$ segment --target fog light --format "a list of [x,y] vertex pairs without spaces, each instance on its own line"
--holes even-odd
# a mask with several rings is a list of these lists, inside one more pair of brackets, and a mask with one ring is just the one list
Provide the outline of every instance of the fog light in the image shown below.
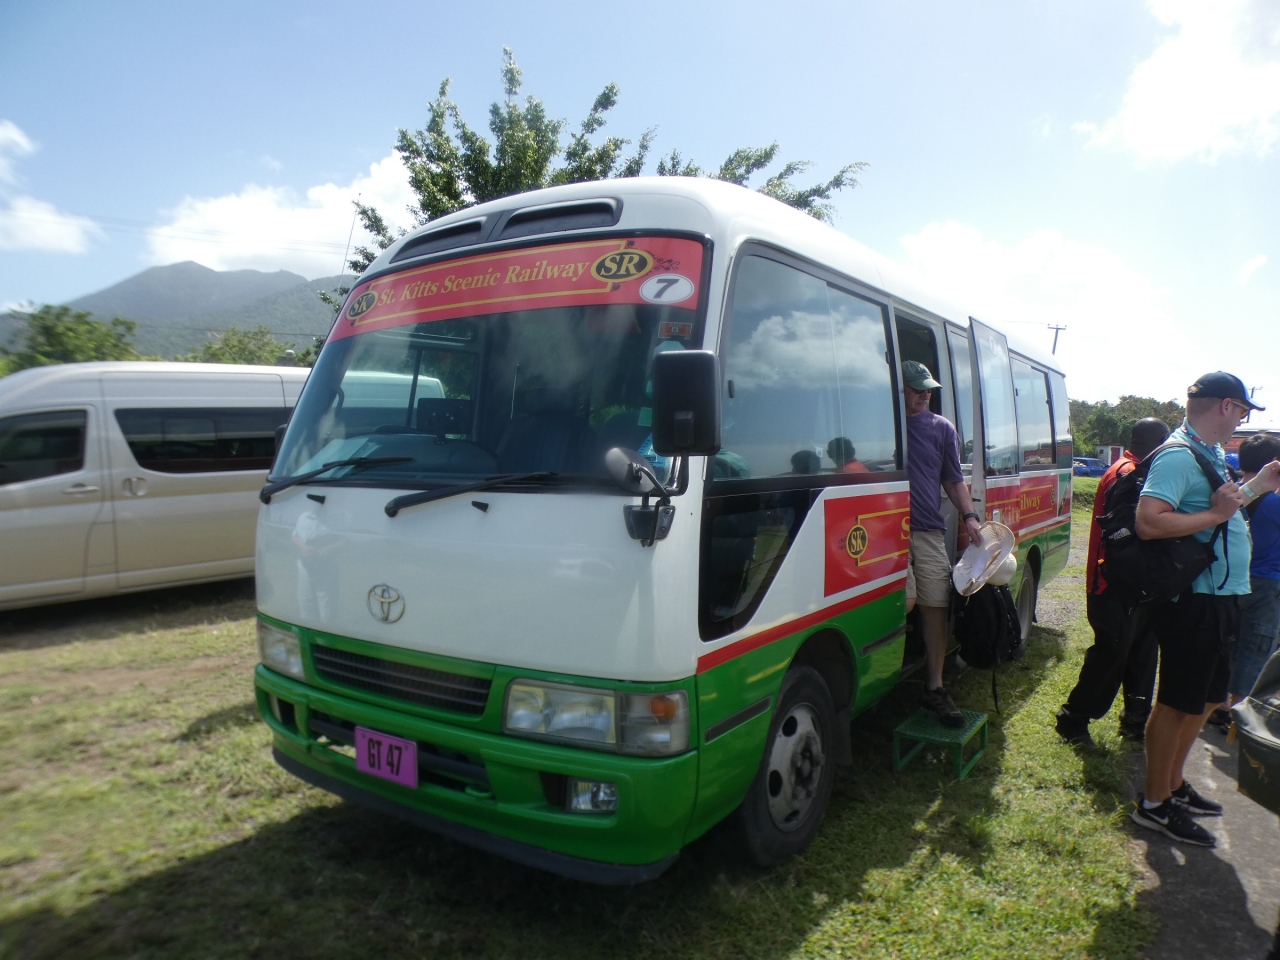
[[617,788],[615,783],[590,781],[570,778],[567,784],[567,809],[571,812],[588,812],[611,813],[617,810]]

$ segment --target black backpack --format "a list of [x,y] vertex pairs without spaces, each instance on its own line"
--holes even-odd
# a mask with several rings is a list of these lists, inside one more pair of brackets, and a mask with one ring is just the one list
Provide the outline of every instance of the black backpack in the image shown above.
[[968,597],[953,594],[955,601],[954,636],[959,645],[959,654],[966,664],[975,668],[992,670],[992,691],[997,713],[999,709],[995,672],[998,666],[1016,656],[1022,644],[1022,631],[1016,607],[1008,587],[988,584]]
[[1208,542],[1202,542],[1194,536],[1148,540],[1140,539],[1136,529],[1136,514],[1139,500],[1151,466],[1160,450],[1179,445],[1191,451],[1213,493],[1225,482],[1209,459],[1189,444],[1171,439],[1151,453],[1131,471],[1117,479],[1104,498],[1104,514],[1095,520],[1102,530],[1101,573],[1108,590],[1131,607],[1171,600],[1190,588],[1196,578],[1218,558],[1213,548],[1221,536],[1228,565],[1221,587],[1225,585],[1229,572],[1229,557],[1226,550],[1226,522],[1219,524]]

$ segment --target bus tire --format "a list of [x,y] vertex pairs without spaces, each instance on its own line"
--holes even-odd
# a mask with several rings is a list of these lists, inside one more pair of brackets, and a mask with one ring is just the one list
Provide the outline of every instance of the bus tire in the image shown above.
[[1029,637],[1035,617],[1035,613],[1038,595],[1038,580],[1034,570],[1028,569],[1023,578],[1016,601],[1016,608],[1018,616],[1022,641],[1025,644]]
[[821,675],[812,666],[794,665],[783,680],[760,766],[738,813],[746,848],[751,859],[760,866],[771,867],[805,850],[817,834],[831,794],[835,769],[835,711],[830,692]]

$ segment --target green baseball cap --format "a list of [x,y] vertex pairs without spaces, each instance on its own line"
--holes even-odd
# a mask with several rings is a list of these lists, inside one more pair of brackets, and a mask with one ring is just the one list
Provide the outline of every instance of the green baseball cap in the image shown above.
[[942,385],[932,377],[930,372],[926,365],[920,362],[908,360],[902,362],[901,367],[902,377],[905,384],[918,391],[930,390],[940,388]]

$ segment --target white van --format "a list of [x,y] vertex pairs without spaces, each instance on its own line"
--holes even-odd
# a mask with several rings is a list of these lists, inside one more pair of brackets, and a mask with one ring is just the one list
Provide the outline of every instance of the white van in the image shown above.
[[273,458],[276,429],[286,422],[310,370],[242,365],[141,362],[93,362],[28,369],[0,379],[0,610],[148,588],[252,575],[257,497]]

